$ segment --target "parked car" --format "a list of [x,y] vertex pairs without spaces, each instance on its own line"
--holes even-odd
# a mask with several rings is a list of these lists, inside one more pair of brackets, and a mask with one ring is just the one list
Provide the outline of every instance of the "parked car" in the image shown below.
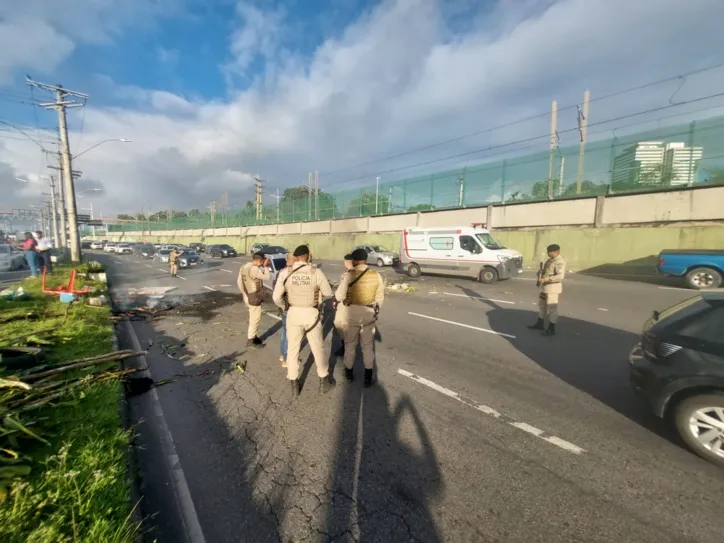
[[155,252],[153,256],[153,260],[159,262],[164,263],[168,263],[169,261],[169,256],[171,252],[171,250],[167,249],[159,249],[159,250]]
[[22,269],[25,267],[26,263],[23,251],[16,248],[9,244],[0,244],[0,271],[10,271]]
[[289,253],[289,252],[285,247],[268,245],[259,251],[266,255],[285,255]]
[[249,250],[249,254],[250,256],[258,252],[260,252],[268,246],[267,244],[263,243],[256,243],[252,244]]
[[104,242],[100,241],[92,241],[90,245],[90,249],[95,250],[100,250],[104,248]]
[[91,249],[92,242],[88,240],[82,240],[81,243],[81,249]]
[[144,245],[138,245],[134,246],[133,251],[134,255],[138,258],[150,258],[154,255],[155,251],[153,245],[146,244]]
[[655,415],[673,423],[685,444],[694,452],[704,458],[724,467],[724,333],[724,291],[702,290],[698,295],[661,312],[655,311],[644,327],[640,343],[634,348],[629,357],[630,379],[633,387],[649,404]]
[[264,282],[264,286],[271,290],[273,290],[275,284],[280,271],[286,267],[287,259],[287,254],[283,253],[273,253],[269,254],[265,253],[265,256],[269,259],[270,265],[271,277],[269,281]]
[[205,244],[198,242],[199,243],[195,242],[196,243],[190,243],[188,248],[198,253],[203,253],[207,250]]
[[199,265],[203,263],[203,261],[198,253],[189,249],[183,251],[179,258],[179,266],[182,268],[191,267]]
[[232,257],[236,257],[237,253],[235,249],[229,245],[225,244],[221,244],[219,245],[213,245],[208,248],[207,251],[212,258],[219,257],[217,258]]
[[364,249],[367,253],[367,263],[377,265],[378,267],[391,266],[395,266],[399,264],[399,254],[378,245],[361,245],[354,248],[355,249]]
[[104,246],[103,251],[106,252],[115,252],[116,250],[116,243],[112,242],[107,242]]
[[119,243],[115,248],[115,252],[118,254],[131,254],[133,253],[133,249],[130,244],[124,243]]
[[473,277],[483,283],[489,284],[516,276],[523,272],[523,263],[522,254],[518,251],[506,248],[501,244],[484,228],[474,226],[456,226],[436,228],[404,228],[401,238],[400,262],[410,277],[419,277],[423,272],[440,273]]
[[669,276],[683,277],[689,287],[693,289],[718,288],[724,284],[724,250],[664,250],[659,253],[657,272]]

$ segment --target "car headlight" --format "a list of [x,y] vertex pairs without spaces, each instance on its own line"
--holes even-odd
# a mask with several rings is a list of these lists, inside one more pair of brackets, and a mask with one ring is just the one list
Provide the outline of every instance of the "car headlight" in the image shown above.
[[506,262],[511,259],[510,258],[509,256],[499,255],[497,257],[500,262],[502,263]]

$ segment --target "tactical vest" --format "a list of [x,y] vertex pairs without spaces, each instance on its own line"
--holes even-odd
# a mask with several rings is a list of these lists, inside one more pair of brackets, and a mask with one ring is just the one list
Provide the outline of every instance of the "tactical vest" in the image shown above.
[[291,269],[285,284],[287,295],[287,299],[290,307],[316,307],[319,302],[319,292],[316,275],[317,269],[310,265],[305,265],[295,270]]
[[247,263],[242,269],[242,279],[248,293],[259,291],[263,289],[263,285],[261,279],[252,279],[250,276],[250,270],[254,267],[253,263]]
[[[378,272],[368,267],[366,273],[349,288],[345,300],[345,305],[357,305],[370,306],[376,303],[376,294],[379,283]],[[353,269],[346,273],[351,274],[350,283],[359,277],[364,271]]]

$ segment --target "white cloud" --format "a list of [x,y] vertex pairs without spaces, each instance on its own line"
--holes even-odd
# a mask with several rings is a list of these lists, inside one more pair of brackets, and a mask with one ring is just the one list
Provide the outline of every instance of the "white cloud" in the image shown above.
[[[284,14],[264,12],[243,2],[238,9],[244,22],[232,33],[230,50],[236,69],[244,69],[260,58],[268,60],[269,71],[227,101],[196,102],[167,92],[130,87],[119,90],[136,103],[126,108],[87,108],[83,139],[86,143],[125,136],[132,144],[108,143],[82,157],[75,166],[105,185],[104,213],[132,212],[149,205],[201,208],[227,191],[231,204],[249,199],[252,174],[258,173],[274,187],[305,183],[307,170],[331,171],[546,111],[554,97],[561,105],[579,102],[585,88],[590,88],[593,97],[713,63],[719,44],[718,22],[724,14],[721,0],[659,0],[654,11],[648,3],[617,0],[502,1],[497,7],[468,20],[465,34],[454,33],[435,0],[388,0],[356,21],[336,38],[323,42],[306,63],[283,47]],[[322,188],[364,173],[373,179],[376,172],[547,132],[548,119],[544,118],[379,164],[320,177]],[[665,105],[679,83],[672,83],[591,105],[590,119],[594,122],[619,114]],[[16,175],[37,170],[37,147],[10,139],[0,151],[0,161],[10,163]],[[724,80],[724,70],[688,79],[677,100],[718,91]],[[575,126],[575,111],[566,111],[559,118],[561,131]],[[463,157],[459,162],[490,157],[492,152]],[[544,150],[548,144],[544,136],[539,145],[524,152]],[[445,168],[457,163],[448,160],[426,168]],[[564,142],[575,142],[576,134],[563,133]],[[422,168],[401,171],[397,175],[421,173]]]

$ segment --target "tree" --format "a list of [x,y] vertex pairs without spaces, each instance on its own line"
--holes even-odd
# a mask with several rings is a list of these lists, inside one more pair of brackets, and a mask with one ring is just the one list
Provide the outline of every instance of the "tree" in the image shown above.
[[[588,195],[586,196],[605,194],[608,190],[608,184],[602,183],[595,183],[589,180],[582,180],[580,195]],[[577,189],[577,184],[574,182],[565,187],[563,192],[563,196],[575,196],[578,194]]]
[[122,220],[126,220],[131,221],[135,220],[133,216],[126,214],[118,214],[117,217],[117,219]]
[[188,214],[189,217],[197,217],[203,214],[201,212],[199,209],[194,208],[189,211]]
[[[548,180],[541,180],[543,181],[538,181],[533,185],[531,193],[532,199],[537,200],[544,200],[549,198],[549,184]],[[555,198],[559,193],[560,183],[560,179],[552,179],[550,184],[552,185],[550,192],[551,198]]]
[[[308,186],[298,186],[296,187],[290,187],[284,190],[280,203],[280,206],[287,202],[287,206],[282,207],[286,210],[291,209],[296,211],[295,215],[299,217],[300,215],[306,218],[306,210],[308,209],[311,214],[311,218],[319,217],[321,219],[335,218],[336,210],[336,203],[333,196],[321,190],[317,193],[314,188],[310,191]],[[318,205],[318,211],[316,211],[315,205]],[[299,202],[305,202],[303,205]],[[310,203],[306,204],[307,200]]]
[[361,197],[351,200],[348,205],[347,212],[347,216],[368,216],[378,214],[384,214],[389,212],[390,207],[389,196],[382,194],[377,195],[373,192],[364,189]]
[[429,211],[434,209],[434,206],[430,204],[417,204],[413,206],[412,206],[407,209],[407,212],[416,212]]
[[144,221],[147,219],[145,215],[144,214],[139,212],[140,213],[136,213],[135,218],[135,220],[140,221]]

